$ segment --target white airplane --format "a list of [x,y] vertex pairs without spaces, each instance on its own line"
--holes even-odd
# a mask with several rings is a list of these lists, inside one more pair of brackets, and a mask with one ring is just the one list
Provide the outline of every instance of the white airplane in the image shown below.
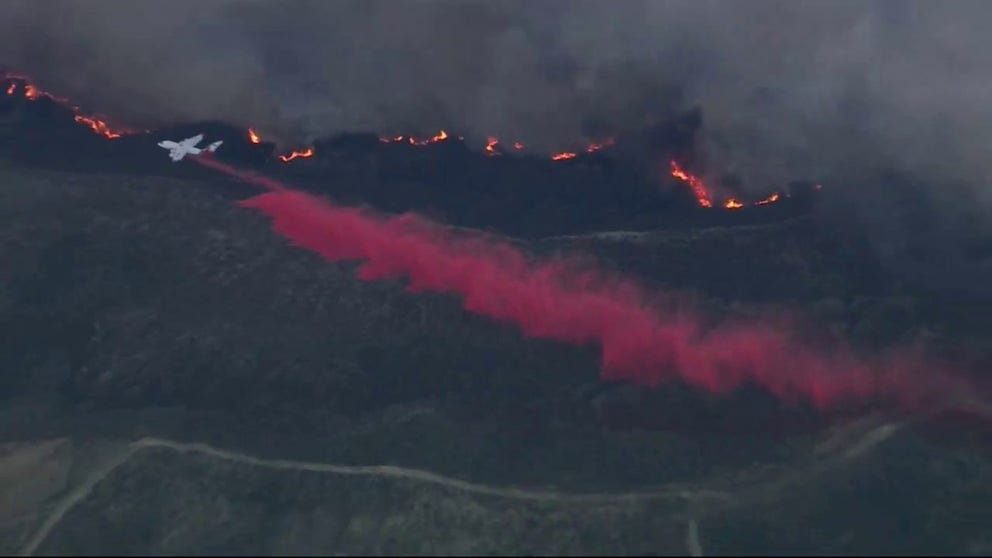
[[187,155],[198,155],[204,151],[211,152],[215,152],[221,145],[224,141],[217,141],[208,145],[206,148],[201,149],[195,146],[203,139],[203,134],[196,134],[198,135],[177,142],[169,140],[160,141],[158,145],[163,148],[169,150],[169,156],[173,162],[177,162],[183,159]]

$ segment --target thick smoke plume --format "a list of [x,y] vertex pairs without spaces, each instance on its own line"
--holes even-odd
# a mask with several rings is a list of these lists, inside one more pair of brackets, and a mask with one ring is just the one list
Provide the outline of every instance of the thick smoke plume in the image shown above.
[[864,178],[860,170],[893,164],[935,177],[965,179],[984,186],[991,174],[987,146],[992,144],[992,74],[987,63],[992,44],[987,28],[992,5],[981,0],[952,2],[756,0],[749,2],[706,0],[547,0],[536,2],[525,0],[337,0],[175,0],[168,2],[133,2],[126,0],[7,0],[0,16],[0,61],[98,109],[145,127],[189,119],[221,118],[252,125],[285,142],[303,142],[340,131],[433,132],[440,128],[455,129],[480,142],[488,135],[517,139],[537,149],[554,150],[653,122],[688,106],[702,106],[706,120],[701,145],[714,172],[736,171],[759,191],[798,177]]
[[589,266],[566,261],[534,261],[514,247],[489,238],[460,236],[411,214],[386,219],[360,209],[339,207],[311,195],[293,190],[273,180],[242,171],[206,156],[195,161],[270,190],[240,203],[270,216],[275,230],[295,244],[316,252],[331,261],[362,260],[358,273],[360,279],[407,279],[408,290],[459,294],[466,310],[518,327],[526,336],[556,340],[578,345],[593,344],[601,349],[603,378],[652,385],[675,379],[721,394],[748,383],[759,385],[787,401],[805,401],[825,410],[849,403],[887,402],[908,411],[931,406],[961,408],[976,397],[959,376],[915,350],[899,350],[869,361],[840,346],[821,351],[803,343],[772,322],[707,326],[690,311],[672,312],[634,282],[602,273]]

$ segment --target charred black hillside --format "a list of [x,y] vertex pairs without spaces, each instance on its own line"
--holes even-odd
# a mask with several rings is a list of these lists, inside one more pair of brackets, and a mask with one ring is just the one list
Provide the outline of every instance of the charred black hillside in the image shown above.
[[[155,144],[159,141],[204,133],[207,141],[224,140],[218,159],[255,169],[347,204],[366,204],[387,212],[416,211],[453,225],[492,230],[524,238],[608,230],[643,230],[693,226],[727,226],[775,222],[808,212],[812,184],[793,183],[778,203],[730,211],[720,208],[700,208],[687,185],[670,176],[669,164],[673,158],[692,165],[694,137],[703,119],[698,109],[676,119],[619,136],[612,146],[590,153],[579,151],[573,159],[554,161],[546,155],[527,154],[497,145],[491,152],[471,148],[456,137],[427,145],[380,141],[373,133],[346,135],[316,141],[313,156],[297,158],[288,163],[279,160],[274,145],[263,140],[253,144],[246,129],[217,122],[191,123],[109,139],[74,119],[72,109],[44,94],[32,99],[17,94],[0,96],[0,151],[31,164],[67,170],[205,177],[208,172],[188,164],[173,164]],[[7,79],[5,87],[21,87],[25,82]],[[232,195],[242,195],[244,190],[232,189]]]

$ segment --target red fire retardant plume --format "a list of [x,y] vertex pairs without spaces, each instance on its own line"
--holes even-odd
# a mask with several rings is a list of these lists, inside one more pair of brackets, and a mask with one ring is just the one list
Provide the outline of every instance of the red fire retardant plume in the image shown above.
[[923,407],[972,406],[976,400],[961,377],[945,373],[946,368],[924,358],[918,351],[906,349],[868,360],[847,349],[819,351],[795,340],[786,329],[765,322],[704,328],[697,319],[684,313],[669,315],[647,302],[652,298],[635,283],[586,270],[562,261],[534,262],[513,246],[493,240],[457,235],[410,214],[386,218],[359,209],[338,207],[318,197],[290,189],[271,179],[250,174],[210,158],[197,157],[195,161],[270,190],[240,203],[271,217],[274,230],[296,245],[314,251],[330,261],[363,260],[357,276],[363,280],[407,278],[409,291],[453,292],[461,296],[466,310],[516,326],[527,336],[557,340],[577,345],[595,343],[602,351],[602,378],[627,380],[650,386],[675,378],[716,393],[728,392],[750,381],[789,401],[806,401],[823,410],[844,403],[886,402],[907,410]]

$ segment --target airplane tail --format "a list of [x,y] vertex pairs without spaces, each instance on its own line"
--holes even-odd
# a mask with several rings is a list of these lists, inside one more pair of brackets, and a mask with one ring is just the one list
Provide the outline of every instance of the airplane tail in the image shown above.
[[222,145],[223,141],[221,141],[223,140],[217,141],[210,144],[206,147],[206,151],[210,152],[214,152]]

